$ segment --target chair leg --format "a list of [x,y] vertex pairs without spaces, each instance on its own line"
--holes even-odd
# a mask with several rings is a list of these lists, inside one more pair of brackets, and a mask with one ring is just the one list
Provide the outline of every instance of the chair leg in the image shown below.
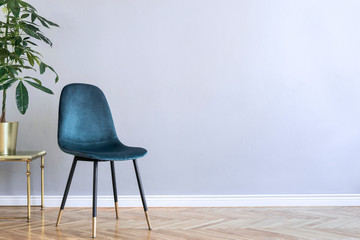
[[118,212],[118,198],[117,191],[116,180],[115,169],[114,162],[112,161],[110,161],[111,170],[112,178],[113,187],[113,191],[115,206],[116,219],[119,219]]
[[75,156],[74,158],[71,169],[69,175],[68,179],[64,193],[60,209],[57,220],[56,225],[57,226],[59,225],[63,211],[67,198],[70,187],[74,173],[77,162],[77,160]]
[[93,215],[92,224],[92,237],[95,238],[96,238],[96,225],[97,207],[97,187],[98,169],[98,161],[94,161],[93,178],[93,207],[92,211]]
[[151,229],[151,225],[148,213],[148,210],[144,193],[142,186],[141,180],[137,164],[137,160],[135,159],[133,159],[133,162],[136,175],[137,180],[140,193],[144,210],[147,222],[148,228],[150,231]]

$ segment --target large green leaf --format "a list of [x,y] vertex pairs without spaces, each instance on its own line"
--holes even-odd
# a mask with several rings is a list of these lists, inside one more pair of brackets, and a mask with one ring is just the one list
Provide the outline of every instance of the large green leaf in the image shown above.
[[28,96],[28,92],[25,86],[22,81],[20,81],[16,88],[16,99],[17,107],[21,114],[25,114],[26,111],[28,107],[29,100]]
[[28,52],[26,52],[27,57],[29,62],[31,66],[34,66],[34,58],[32,54]]
[[37,33],[37,32],[41,31],[40,30],[37,24],[33,24],[35,23],[21,21],[20,24],[22,28],[27,28],[32,30]]
[[21,66],[21,68],[26,69],[28,69],[36,71],[36,69],[30,66],[23,66],[25,65]]
[[46,68],[46,64],[45,64],[42,62],[41,62],[39,67],[40,69],[40,74],[43,74],[44,73]]
[[17,70],[16,72],[16,68],[15,70],[12,66],[7,66],[6,69],[7,67],[7,72],[10,76],[14,78],[16,74],[17,75],[18,75]]
[[3,48],[0,48],[0,58],[5,58],[9,57],[10,53],[7,49]]
[[52,26],[59,27],[59,25],[53,22],[48,20],[45,18],[41,16],[38,16],[39,20],[42,21],[43,21]]
[[50,66],[49,65],[45,65],[54,73],[55,73],[56,77],[55,79],[55,83],[57,83],[59,79],[59,77],[55,70]]
[[11,79],[9,80],[3,84],[1,85],[0,86],[0,90],[5,90],[11,87],[13,83],[17,81],[19,79]]
[[6,73],[7,75],[7,69],[5,67],[1,67],[0,70],[0,78],[2,78]]
[[24,27],[23,30],[25,33],[32,37],[37,38],[35,39],[40,39],[40,38],[32,29]]
[[44,42],[50,45],[51,46],[52,46],[52,42],[49,40],[51,39],[49,39],[39,32],[37,34],[43,42]]
[[0,80],[0,84],[2,85],[6,83],[10,78],[6,75],[5,75],[1,77]]
[[41,19],[39,19],[41,23],[44,27],[49,28],[49,27],[46,23],[46,22]]
[[31,21],[34,22],[37,17],[37,14],[34,12],[32,12],[31,15]]
[[35,46],[39,46],[35,43],[30,41],[26,41],[26,42],[31,44]]
[[20,9],[19,0],[8,0],[8,6],[11,11],[16,18],[18,18],[20,13]]
[[46,93],[50,94],[54,94],[51,90],[43,86],[33,82],[26,80],[25,80],[27,83],[36,88]]
[[33,6],[26,2],[20,0],[19,3],[20,5],[26,8],[29,8],[35,11],[37,10],[33,7]]
[[27,76],[25,76],[24,79],[31,79],[38,83],[40,85],[42,85],[42,82],[38,79],[33,77]]
[[23,49],[19,47],[15,47],[14,49],[15,53],[17,56],[21,56],[23,52]]
[[15,39],[15,45],[19,45],[22,41],[22,38],[19,36],[18,35]]
[[30,15],[27,13],[24,14],[23,15],[22,13],[21,18],[23,18],[23,19],[28,17]]

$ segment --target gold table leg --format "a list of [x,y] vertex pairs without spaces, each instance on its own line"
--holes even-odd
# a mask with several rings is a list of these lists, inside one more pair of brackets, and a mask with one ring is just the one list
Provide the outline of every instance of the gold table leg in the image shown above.
[[44,156],[42,156],[41,159],[41,166],[40,164],[41,172],[41,210],[44,210]]
[[27,161],[27,173],[26,171],[27,179],[27,221],[30,222],[31,215],[30,202],[30,174],[31,176],[30,167],[30,161]]

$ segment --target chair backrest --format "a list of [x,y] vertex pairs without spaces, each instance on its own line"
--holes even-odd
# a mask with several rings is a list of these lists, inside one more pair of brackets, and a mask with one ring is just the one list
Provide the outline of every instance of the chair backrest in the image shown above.
[[71,150],[74,148],[81,146],[89,146],[107,144],[118,141],[110,109],[104,94],[98,87],[91,85],[74,83],[76,84],[70,84],[64,87],[60,96],[58,130],[58,143],[61,148]]

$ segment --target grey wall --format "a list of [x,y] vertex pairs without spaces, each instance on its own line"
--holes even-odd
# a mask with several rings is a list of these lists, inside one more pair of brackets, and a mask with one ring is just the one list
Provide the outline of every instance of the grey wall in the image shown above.
[[[60,82],[54,86],[51,73],[41,77],[54,92],[55,97],[30,90],[30,106],[26,115],[22,117],[14,108],[14,103],[8,103],[8,120],[20,121],[18,149],[45,149],[48,153],[46,160],[46,195],[62,195],[72,158],[58,149],[56,141],[58,100],[62,86],[74,82],[84,82],[99,85],[107,95],[120,138],[127,144],[147,147],[149,154],[139,162],[146,194],[249,194],[360,193],[360,149],[360,54],[359,1],[300,0],[296,1],[276,0],[223,0],[88,0],[32,1],[39,12],[61,25],[61,29],[46,32],[55,44],[52,49],[44,46],[42,50],[48,63],[56,68],[61,78]],[[25,195],[24,164],[0,163],[0,195]],[[116,164],[120,194],[138,194],[131,161]],[[92,164],[81,163],[75,175],[71,193],[79,195],[91,195]],[[99,194],[111,195],[111,184],[108,164],[101,163]],[[32,166],[34,192],[39,195],[38,167],[37,163]]]

